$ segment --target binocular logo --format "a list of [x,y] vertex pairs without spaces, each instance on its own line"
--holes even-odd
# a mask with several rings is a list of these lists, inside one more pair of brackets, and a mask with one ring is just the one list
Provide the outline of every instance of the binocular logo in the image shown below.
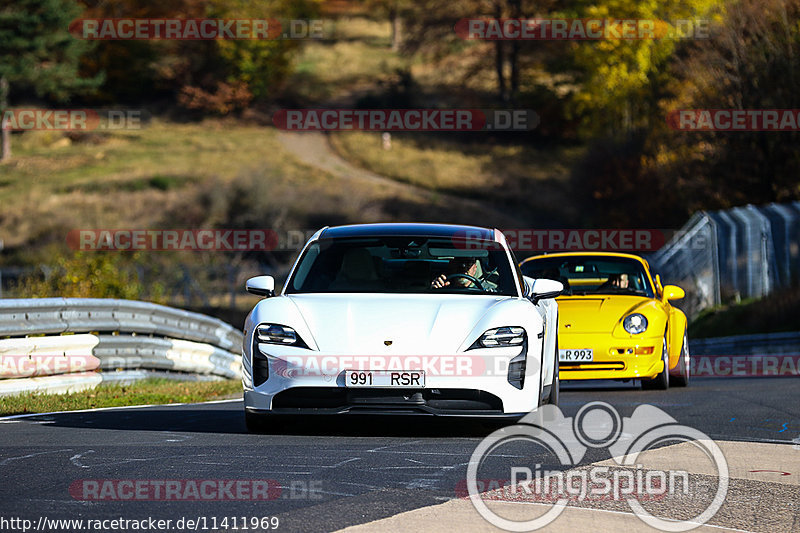
[[[466,483],[469,497],[479,514],[492,525],[508,531],[524,532],[537,530],[553,522],[563,511],[572,498],[603,493],[625,501],[636,516],[652,527],[669,532],[689,531],[705,523],[715,515],[725,500],[729,482],[727,462],[718,445],[701,431],[680,424],[663,410],[650,405],[638,406],[630,417],[623,418],[609,403],[596,401],[583,406],[573,418],[565,417],[557,406],[546,405],[522,418],[518,424],[497,430],[485,438],[474,451],[468,466]],[[545,472],[545,479],[541,479],[540,464],[536,465],[535,492],[540,495],[543,480],[550,509],[533,519],[522,521],[508,519],[492,511],[486,504],[487,499],[479,488],[478,471],[493,455],[505,465],[511,457],[521,457],[499,453],[499,447],[512,445],[519,441],[534,445],[557,461],[559,470]],[[682,480],[684,494],[688,492],[689,475],[683,471],[641,471],[639,460],[643,452],[673,443],[687,443],[699,449],[716,468],[718,480],[717,490],[707,507],[693,518],[677,521],[652,515],[642,504],[642,490],[664,494],[668,489],[672,495],[676,480]],[[589,449],[606,448],[616,467],[613,483],[607,478],[611,468],[581,462]],[[532,495],[531,468],[514,465],[511,469],[511,491],[516,494],[520,488]],[[620,473],[627,474],[628,485],[620,491]],[[517,485],[519,473],[525,473],[526,482]],[[553,479],[559,481],[558,490],[551,491]],[[592,488],[587,490],[588,473],[591,474]],[[633,475],[629,470],[636,468],[638,487]],[[575,478],[583,482],[581,487],[574,487]]]

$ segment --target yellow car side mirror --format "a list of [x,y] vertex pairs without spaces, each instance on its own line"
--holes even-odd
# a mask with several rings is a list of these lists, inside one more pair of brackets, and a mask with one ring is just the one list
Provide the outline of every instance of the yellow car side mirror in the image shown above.
[[673,285],[667,285],[663,287],[663,295],[662,297],[664,301],[682,299],[685,295],[685,291],[681,288],[677,286]]

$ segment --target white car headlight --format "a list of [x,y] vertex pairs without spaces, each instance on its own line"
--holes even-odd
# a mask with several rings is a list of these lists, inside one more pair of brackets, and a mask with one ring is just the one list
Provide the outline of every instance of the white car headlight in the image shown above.
[[623,329],[630,334],[640,334],[646,331],[648,326],[648,322],[645,316],[639,313],[634,313],[625,317],[623,321]]
[[477,343],[482,347],[501,347],[521,345],[524,341],[525,331],[522,327],[501,327],[488,330],[479,338]]
[[256,334],[258,342],[265,343],[283,345],[290,345],[306,347],[305,343],[302,340],[297,334],[293,328],[277,324],[262,324],[257,327]]

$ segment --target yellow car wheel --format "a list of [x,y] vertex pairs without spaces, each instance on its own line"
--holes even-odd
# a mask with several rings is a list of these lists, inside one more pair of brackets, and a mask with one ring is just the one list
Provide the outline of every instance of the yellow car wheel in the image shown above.
[[547,404],[557,406],[559,402],[560,390],[559,364],[558,357],[558,341],[556,338],[556,342],[555,349],[556,359],[554,365],[554,374],[550,393],[549,398]]
[[642,390],[667,390],[669,387],[669,357],[668,353],[666,335],[665,336],[662,345],[662,353],[663,369],[654,379],[641,379]]
[[679,373],[671,378],[675,386],[682,387],[688,386],[690,378],[690,356],[688,346],[688,336],[685,330],[683,338],[680,358],[678,364]]

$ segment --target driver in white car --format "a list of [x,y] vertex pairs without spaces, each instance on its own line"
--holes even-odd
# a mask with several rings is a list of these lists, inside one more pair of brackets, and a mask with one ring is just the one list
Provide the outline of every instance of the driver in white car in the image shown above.
[[[431,282],[431,288],[444,288],[454,284],[465,287],[473,287],[490,292],[495,292],[497,288],[497,284],[485,278],[490,276],[484,276],[482,270],[479,260],[475,258],[455,258],[450,261],[447,272],[440,275]],[[468,276],[477,280],[480,284],[478,287],[475,282],[464,276]]]

